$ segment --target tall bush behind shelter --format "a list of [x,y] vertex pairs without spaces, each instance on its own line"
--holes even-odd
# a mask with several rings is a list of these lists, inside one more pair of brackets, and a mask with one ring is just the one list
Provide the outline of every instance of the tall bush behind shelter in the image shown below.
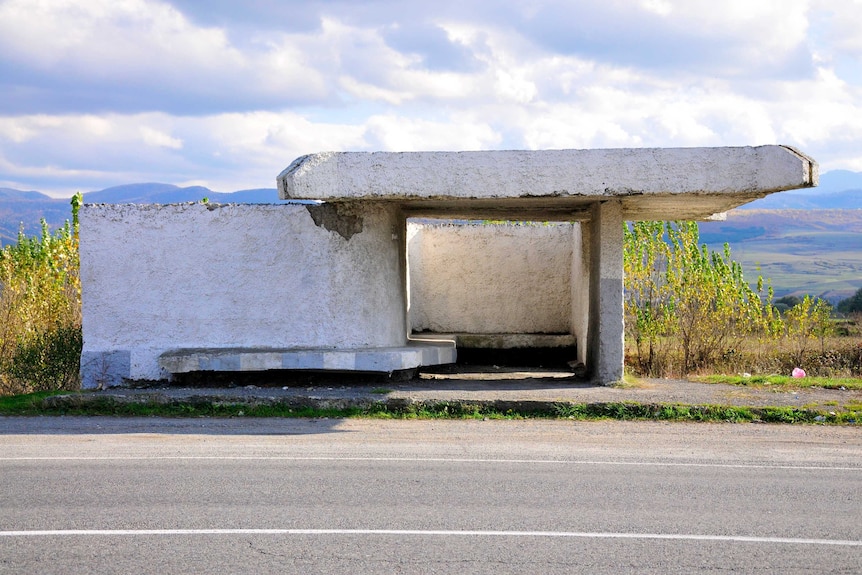
[[664,346],[667,341],[666,336],[673,332],[673,311],[669,287],[663,278],[670,255],[669,245],[664,241],[664,222],[639,222],[624,228],[624,265],[626,294],[624,305],[626,336],[635,344],[639,372],[648,373],[662,372],[664,368],[660,364],[665,357]]
[[[764,293],[760,277],[755,291],[745,282],[741,266],[731,259],[729,246],[725,245],[723,252],[710,252],[705,245],[700,246],[697,222],[637,222],[626,228],[626,243],[624,257],[626,298],[625,308],[627,329],[635,342],[641,371],[660,376],[675,360],[677,372],[689,373],[709,365],[721,354],[731,353],[741,339],[753,334],[771,338],[779,334],[781,323],[771,304],[771,289]],[[653,353],[658,344],[669,345],[666,338],[674,338],[681,348],[677,354],[666,351],[659,362]],[[648,356],[644,357],[639,341],[647,341]]]
[[27,237],[21,231],[17,242],[0,250],[0,394],[19,393],[45,389],[59,389],[76,387],[81,344],[81,317],[78,242],[78,212],[83,199],[80,193],[72,198],[72,221],[52,233],[43,219],[41,237]]
[[787,311],[784,320],[785,337],[789,342],[793,358],[797,364],[802,364],[806,354],[810,349],[810,343],[819,339],[821,352],[825,352],[825,339],[834,334],[834,325],[830,319],[832,309],[830,304],[824,300],[805,295],[802,301]]

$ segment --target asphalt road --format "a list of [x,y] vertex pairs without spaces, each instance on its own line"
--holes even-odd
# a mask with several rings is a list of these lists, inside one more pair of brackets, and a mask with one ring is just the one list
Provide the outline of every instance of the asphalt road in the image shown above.
[[191,420],[84,418],[0,418],[0,573],[682,573],[702,572],[777,573],[861,573],[862,563],[862,432],[850,427],[535,421]]

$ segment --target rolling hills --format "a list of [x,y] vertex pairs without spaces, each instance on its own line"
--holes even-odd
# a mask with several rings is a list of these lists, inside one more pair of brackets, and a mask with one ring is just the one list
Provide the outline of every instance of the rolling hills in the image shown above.
[[862,209],[820,210],[782,210],[739,209],[728,212],[726,221],[700,222],[700,240],[714,250],[722,250],[724,242],[729,244],[732,258],[742,264],[747,280],[755,282],[759,274],[770,281],[777,296],[809,294],[822,297],[834,303],[850,296],[862,286]]
[[[180,187],[168,184],[152,183],[140,183],[113,187],[98,191],[83,193],[85,203],[178,203],[199,201],[207,197],[211,202],[226,203],[280,203],[276,189],[253,189],[227,193],[214,192],[203,186]],[[44,218],[52,230],[63,225],[63,222],[71,217],[71,207],[69,199],[57,199],[35,191],[22,191],[6,188],[0,188],[0,245],[16,241],[20,228],[28,235],[34,235],[40,232],[40,220]]]

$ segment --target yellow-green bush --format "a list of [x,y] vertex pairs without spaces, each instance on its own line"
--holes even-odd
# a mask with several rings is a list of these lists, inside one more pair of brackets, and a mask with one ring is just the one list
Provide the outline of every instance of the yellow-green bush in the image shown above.
[[862,373],[862,343],[855,341],[832,341],[836,331],[829,303],[807,295],[781,316],[772,301],[772,293],[759,277],[756,291],[746,283],[740,264],[732,260],[728,245],[722,252],[710,252],[700,243],[696,222],[638,222],[626,226],[624,242],[626,363],[637,374],[648,376],[685,375],[694,372],[735,372],[790,373],[793,367],[802,367],[813,375],[857,377]]
[[727,245],[723,253],[711,252],[699,244],[697,222],[637,222],[625,228],[624,254],[626,331],[635,348],[636,370],[647,375],[683,374],[709,367],[729,351],[735,349],[743,338],[753,335],[775,336],[779,331],[780,320],[771,305],[772,292],[763,292],[762,282],[758,282],[758,291],[753,290],[745,281],[740,265],[732,260]]
[[34,391],[77,388],[81,345],[81,314],[78,245],[78,212],[83,199],[80,193],[72,198],[72,221],[52,233],[43,221],[41,237],[28,237],[20,233],[17,243],[0,249],[0,394],[14,394]]

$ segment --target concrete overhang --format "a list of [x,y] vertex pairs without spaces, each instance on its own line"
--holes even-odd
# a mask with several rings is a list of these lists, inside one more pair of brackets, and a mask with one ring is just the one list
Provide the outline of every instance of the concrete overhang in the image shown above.
[[437,152],[325,152],[299,157],[277,177],[280,198],[343,203],[366,201],[398,202],[409,215],[461,218],[574,221],[588,219],[591,204],[611,199],[621,199],[625,220],[703,220],[778,191],[817,186],[819,168],[813,159],[789,146],[772,145],[751,147],[667,148],[513,151]]

